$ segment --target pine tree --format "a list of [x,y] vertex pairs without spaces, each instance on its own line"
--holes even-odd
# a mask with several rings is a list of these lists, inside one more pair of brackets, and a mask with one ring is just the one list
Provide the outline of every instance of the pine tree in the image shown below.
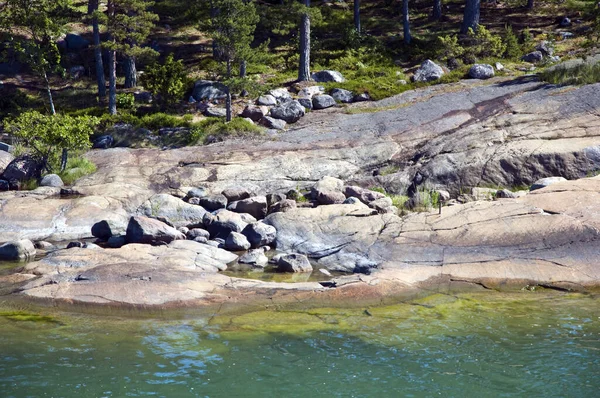
[[49,102],[50,114],[56,114],[48,74],[54,72],[62,72],[60,53],[56,44],[58,39],[65,31],[68,16],[72,6],[69,0],[7,0],[0,4],[0,30],[6,34],[9,48],[15,51],[19,58],[29,66],[33,72],[44,79]]
[[481,0],[466,0],[466,4],[464,12],[463,20],[461,28],[460,33],[465,34],[469,32],[469,29],[476,30],[480,20],[480,6]]
[[96,75],[98,90],[98,96],[102,101],[106,96],[106,86],[103,61],[102,56],[102,49],[100,45],[100,32],[98,19],[96,13],[98,12],[99,4],[99,0],[88,0],[88,15],[90,18],[90,22],[92,26],[94,47],[94,54]]
[[406,44],[410,44],[412,38],[411,35],[410,31],[409,12],[409,0],[403,0],[402,5],[403,32],[404,42]]
[[[254,32],[259,19],[254,3],[241,0],[213,0],[210,5],[211,9],[211,17],[208,21],[202,28],[210,33],[214,43],[218,43],[219,53],[221,58],[226,64],[226,79],[232,78],[232,67],[234,63],[238,63],[245,64],[245,60],[249,59],[251,50],[250,45],[254,38]],[[231,94],[228,88],[226,105],[227,109],[227,121],[231,121]]]
[[135,58],[144,55],[157,55],[156,51],[148,47],[142,47],[155,23],[158,19],[157,15],[148,10],[154,2],[143,0],[108,0],[106,13],[98,16],[100,20],[106,27],[110,39],[102,45],[109,51],[109,114],[116,114],[116,65],[117,53],[126,58],[128,76],[126,78],[130,85],[136,85],[136,77]]

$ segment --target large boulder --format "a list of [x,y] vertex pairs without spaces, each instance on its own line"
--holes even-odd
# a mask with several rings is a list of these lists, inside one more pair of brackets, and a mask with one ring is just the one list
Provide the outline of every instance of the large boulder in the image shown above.
[[305,109],[297,100],[293,100],[285,103],[281,105],[271,108],[270,112],[270,116],[276,119],[280,119],[285,121],[288,123],[296,123],[299,119],[305,115]]
[[2,175],[3,179],[8,181],[13,180],[23,181],[35,178],[39,178],[42,170],[42,167],[35,158],[29,155],[22,155],[11,161],[6,167]]
[[44,176],[40,182],[39,186],[50,187],[62,187],[64,184],[61,178],[56,174],[49,174]]
[[540,51],[534,51],[524,55],[521,59],[522,61],[532,63],[538,63],[543,61],[543,53]]
[[158,220],[141,216],[132,216],[129,221],[126,232],[126,239],[128,243],[139,243],[150,244],[158,242],[162,242],[169,243],[175,240],[185,240],[186,236],[176,229]]
[[225,108],[223,108],[215,106],[211,106],[207,108],[203,111],[203,115],[209,117],[226,117],[227,112]]
[[313,109],[317,110],[324,109],[337,105],[335,100],[332,96],[328,95],[317,95],[312,98]]
[[468,74],[470,78],[477,79],[487,79],[495,76],[495,72],[494,74],[494,69],[491,65],[487,64],[474,64],[469,70]]
[[531,185],[530,190],[531,191],[547,187],[548,186],[559,182],[568,181],[563,177],[558,176],[556,177],[549,177],[540,179],[536,181]]
[[298,92],[298,97],[311,99],[313,96],[322,94],[325,92],[325,88],[322,86],[311,86],[303,88]]
[[91,232],[93,236],[103,241],[108,241],[111,237],[121,235],[126,233],[126,225],[123,225],[117,221],[113,220],[102,220],[92,225]]
[[11,261],[16,261],[33,259],[36,253],[36,250],[33,243],[30,240],[24,239],[23,240],[13,241],[4,244],[0,246],[0,260]]
[[68,50],[72,50],[77,51],[82,50],[90,46],[90,42],[84,38],[80,35],[75,33],[68,33],[65,38],[65,42]]
[[249,224],[242,230],[242,234],[246,237],[252,248],[257,248],[263,246],[269,245],[275,241],[276,237],[276,229],[272,226],[259,221],[259,222]]
[[217,195],[211,195],[199,198],[199,205],[210,211],[214,211],[216,210],[225,208],[227,205],[227,199],[224,195],[221,194]]
[[280,130],[284,130],[287,124],[285,120],[277,119],[274,118],[269,116],[265,116],[261,119],[260,119],[259,123],[263,126],[270,129]]
[[286,88],[278,88],[276,89],[270,90],[268,94],[269,95],[276,99],[276,100],[278,104],[282,104],[290,101],[291,100],[291,96],[289,92]]
[[258,98],[256,102],[257,105],[262,106],[276,106],[277,104],[277,100],[273,95],[267,94],[268,95],[263,95]]
[[224,209],[218,211],[213,215],[208,212],[204,219],[204,226],[209,232],[212,239],[219,238],[226,239],[231,232],[240,232],[249,224],[244,219],[241,214]]
[[427,82],[437,80],[441,78],[445,74],[442,68],[434,62],[428,59],[429,60],[425,60],[415,72],[413,78],[414,82]]
[[226,197],[227,201],[230,202],[246,199],[252,196],[252,193],[248,189],[240,187],[231,187],[233,188],[228,188],[222,191],[221,194]]
[[308,110],[312,110],[313,109],[313,105],[312,98],[298,98],[297,101],[304,107]]
[[266,106],[259,106],[249,105],[244,108],[244,109],[241,114],[242,117],[248,118],[255,122],[257,122],[262,119],[262,118],[268,114],[269,110]]
[[344,103],[352,103],[354,99],[354,95],[351,91],[339,88],[334,88],[330,93],[330,94],[336,101]]
[[311,79],[316,82],[335,82],[340,83],[345,81],[344,77],[340,72],[332,70],[322,70],[324,71],[319,71],[311,74]]
[[312,197],[320,204],[324,205],[335,204],[339,204],[343,203],[346,197],[342,191],[344,186],[343,181],[333,177],[325,176],[314,185],[311,189]]
[[301,254],[297,254],[288,254],[280,256],[277,262],[277,270],[280,272],[292,272],[296,273],[311,272],[314,271],[306,255]]
[[92,147],[96,149],[107,149],[111,147],[114,143],[114,138],[110,135],[104,135],[97,137],[93,142]]
[[254,267],[263,268],[268,264],[268,259],[265,255],[263,249],[253,249],[241,256],[238,260],[239,263],[246,264],[250,265]]
[[196,101],[209,100],[207,101],[221,100],[226,98],[227,94],[227,90],[226,86],[221,83],[212,81],[203,80],[199,80],[195,83],[193,91],[192,96]]
[[8,152],[7,152],[0,150],[0,176],[8,165],[14,160],[14,156]]
[[228,210],[238,213],[247,213],[251,215],[257,219],[263,219],[267,214],[267,200],[265,196],[256,196],[230,203],[227,207]]
[[243,234],[236,232],[231,232],[228,236],[225,241],[224,245],[225,249],[233,251],[244,251],[250,249],[251,245]]
[[138,213],[151,218],[163,217],[167,218],[175,227],[184,226],[196,222],[201,222],[206,212],[205,208],[185,202],[181,199],[168,194],[156,194],[151,197],[140,206]]

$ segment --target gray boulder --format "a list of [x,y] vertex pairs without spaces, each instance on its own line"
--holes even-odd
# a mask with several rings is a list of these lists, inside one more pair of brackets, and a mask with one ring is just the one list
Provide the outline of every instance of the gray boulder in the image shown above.
[[93,142],[93,143],[92,147],[96,149],[107,149],[113,146],[114,142],[113,136],[109,135],[104,135],[97,137]]
[[312,272],[313,270],[312,266],[308,260],[307,256],[300,254],[286,254],[281,256],[280,256],[277,262],[277,270],[280,272],[292,272],[297,273]]
[[295,200],[289,199],[285,199],[283,200],[273,204],[269,207],[269,213],[284,212],[294,209],[298,206]]
[[370,95],[369,94],[365,92],[365,93],[355,95],[353,99],[353,102],[361,102],[370,101],[371,99]]
[[7,152],[0,150],[0,176],[8,165],[14,160],[14,156],[8,152]]
[[551,42],[550,42],[546,40],[542,40],[535,48],[535,50],[538,51],[542,52],[543,55],[549,57],[554,55],[554,48]]
[[203,207],[209,211],[214,211],[220,209],[226,208],[228,201],[224,195],[220,194],[221,195],[211,195],[199,198],[199,204]]
[[222,100],[226,98],[227,89],[226,86],[221,83],[212,81],[203,80],[199,80],[195,83],[192,95],[195,100],[198,101],[207,100],[211,101],[216,100]]
[[267,206],[270,207],[274,204],[285,199],[286,199],[286,195],[282,193],[272,193],[266,195],[267,202]]
[[325,92],[325,88],[322,86],[310,86],[308,87],[302,88],[298,93],[298,97],[302,98],[311,99],[313,96],[322,94]]
[[285,121],[288,123],[296,123],[299,119],[305,115],[305,109],[297,100],[292,100],[281,105],[271,108],[270,112],[270,116],[276,119],[280,119]]
[[212,239],[218,238],[225,239],[232,232],[241,232],[247,225],[249,223],[243,220],[242,215],[228,210],[223,209],[217,212],[213,215],[208,212],[204,219],[204,225],[209,232]]
[[226,110],[225,108],[215,107],[209,107],[204,110],[203,115],[209,117],[226,117]]
[[268,263],[268,259],[265,255],[263,249],[254,249],[249,251],[243,255],[238,259],[238,262],[244,264],[248,264],[254,267],[264,268]]
[[21,240],[8,242],[0,246],[0,260],[11,261],[19,261],[33,259],[36,253],[36,250],[33,243],[30,240],[25,239]]
[[298,98],[298,102],[307,109],[310,110],[314,109],[313,108],[312,99],[310,98]]
[[119,236],[121,235],[117,236],[111,236],[107,241],[106,245],[110,248],[119,248],[123,246],[127,243],[126,240],[125,236]]
[[344,77],[340,72],[332,70],[322,70],[324,71],[319,71],[311,74],[311,80],[318,82],[335,82],[340,83],[345,81]]
[[521,59],[522,61],[532,63],[538,63],[543,61],[543,53],[540,51],[534,51],[524,55]]
[[268,94],[275,98],[278,104],[282,104],[290,101],[291,100],[291,96],[289,92],[286,88],[278,88],[276,89],[270,90]]
[[518,197],[518,195],[511,191],[507,189],[502,189],[497,191],[495,197],[499,199],[506,198],[508,198],[513,199]]
[[368,206],[378,211],[378,213],[386,213],[390,211],[386,210],[391,207],[392,207],[392,202],[391,198],[387,197],[382,197],[384,198],[377,199],[368,203]]
[[259,221],[259,222],[248,224],[242,231],[242,233],[247,239],[252,248],[257,248],[262,246],[269,245],[275,241],[276,237],[276,229],[272,226]]
[[277,104],[277,99],[273,96],[269,94],[265,95],[263,95],[258,98],[256,102],[258,106],[276,106]]
[[73,50],[78,51],[86,48],[89,47],[90,43],[87,39],[83,38],[81,35],[74,33],[70,33],[66,35],[65,39],[66,45],[68,50]]
[[343,181],[333,177],[325,176],[314,185],[311,189],[311,195],[318,203],[324,205],[335,204],[339,204],[343,203],[346,197],[342,191],[343,189]]
[[531,185],[530,190],[531,191],[547,187],[547,186],[560,182],[567,181],[565,178],[561,177],[546,177],[548,178],[543,178],[536,181]]
[[284,120],[276,119],[272,117],[268,116],[265,116],[258,122],[262,125],[270,129],[280,130],[284,130],[287,124]]
[[153,218],[164,217],[170,220],[175,227],[184,226],[202,220],[206,212],[205,208],[186,202],[181,199],[168,194],[156,194],[143,203],[138,210],[138,214]]
[[437,80],[441,78],[445,74],[442,68],[434,62],[428,59],[421,64],[414,74],[413,79],[416,82],[427,82]]
[[193,228],[188,230],[186,234],[187,238],[191,240],[195,240],[196,238],[201,237],[206,239],[210,239],[210,234],[207,230],[200,228]]
[[350,205],[358,204],[362,203],[360,199],[356,197],[348,197],[344,200],[343,204],[352,204]]
[[224,245],[226,250],[237,251],[244,251],[250,249],[251,245],[243,234],[236,232],[231,232],[226,239]]
[[261,106],[247,105],[242,112],[241,116],[247,118],[251,119],[252,121],[257,122],[262,119],[262,118],[268,114],[269,110],[266,106]]
[[91,235],[103,241],[107,241],[110,237],[123,234],[126,232],[126,225],[119,224],[119,223],[113,220],[103,220],[94,224],[91,229]]
[[312,98],[313,109],[317,110],[324,109],[337,105],[335,100],[332,96],[328,95],[317,95]]
[[227,207],[228,210],[238,213],[247,213],[256,218],[256,219],[260,219],[264,218],[267,214],[267,209],[268,209],[266,197],[264,196],[256,196],[230,203]]
[[336,101],[344,103],[352,103],[354,98],[354,94],[351,91],[343,89],[338,88],[334,88],[330,93],[330,94]]
[[132,216],[129,221],[126,232],[126,241],[129,243],[142,243],[149,244],[159,242],[169,243],[175,240],[185,240],[186,237],[182,233],[162,222],[151,218],[140,216]]
[[191,188],[187,193],[184,199],[189,201],[189,199],[194,198],[201,198],[207,196],[208,193],[205,187],[195,187],[195,188]]
[[494,74],[494,69],[491,65],[487,64],[474,64],[469,70],[468,74],[470,78],[477,79],[488,79],[495,76],[495,72]]
[[228,188],[224,190],[223,190],[221,194],[226,197],[227,201],[230,202],[246,199],[252,196],[252,194],[248,189],[240,187],[234,187],[232,188]]
[[64,184],[61,178],[56,174],[49,174],[44,176],[40,182],[40,186],[53,187],[62,187]]
[[6,167],[2,175],[3,179],[8,181],[13,180],[23,181],[39,177],[41,173],[42,167],[37,161],[37,160],[29,155],[22,155],[12,160]]

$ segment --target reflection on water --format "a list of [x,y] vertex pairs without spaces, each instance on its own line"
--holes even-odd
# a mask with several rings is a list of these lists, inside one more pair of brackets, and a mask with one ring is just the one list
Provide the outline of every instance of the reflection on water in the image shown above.
[[600,388],[600,307],[597,297],[538,292],[524,292],[519,294],[475,294],[456,296],[437,295],[408,303],[379,308],[315,309],[304,311],[266,311],[230,316],[195,317],[173,320],[138,320],[46,313],[39,315],[11,310],[0,312],[0,389],[2,397],[137,397],[141,396],[172,397],[331,397],[388,397],[553,396],[596,397]]

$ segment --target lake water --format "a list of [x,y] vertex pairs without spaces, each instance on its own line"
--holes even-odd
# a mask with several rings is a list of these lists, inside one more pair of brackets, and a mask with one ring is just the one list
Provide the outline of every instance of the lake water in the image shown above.
[[171,316],[167,313],[157,319],[71,314],[50,310],[14,309],[0,303],[0,397],[9,397],[419,397],[598,397],[600,393],[600,301],[597,296],[546,291],[516,293],[474,293],[458,295],[437,295],[391,306],[341,309],[325,308],[302,311],[265,311],[234,315],[198,315],[192,310]]

